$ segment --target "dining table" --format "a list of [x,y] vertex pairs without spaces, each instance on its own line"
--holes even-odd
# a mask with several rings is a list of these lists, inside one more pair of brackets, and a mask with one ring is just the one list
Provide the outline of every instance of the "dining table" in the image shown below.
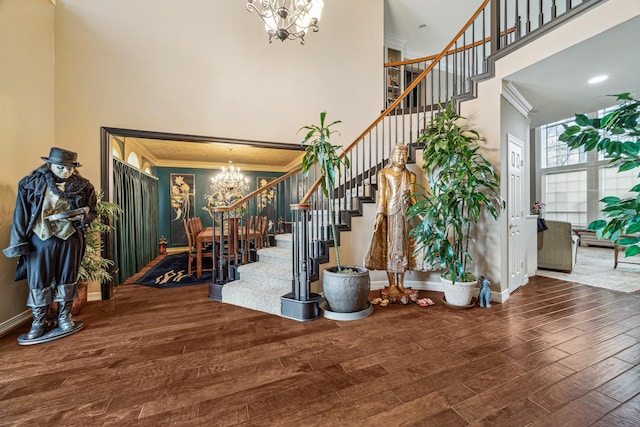
[[[197,278],[201,278],[203,269],[203,248],[208,245],[213,245],[214,241],[219,242],[220,238],[220,228],[210,226],[203,229],[196,237],[196,272]],[[248,230],[248,228],[243,226],[238,229],[237,236],[232,241],[228,242],[228,235],[231,234],[232,236],[235,230],[232,226],[231,232],[225,228],[226,234],[223,239],[225,243],[229,242],[232,249],[237,241],[238,244],[242,239],[251,240],[256,238],[260,238],[260,232],[253,230]],[[218,254],[214,250],[211,254],[214,263]],[[233,248],[230,252],[234,252]]]

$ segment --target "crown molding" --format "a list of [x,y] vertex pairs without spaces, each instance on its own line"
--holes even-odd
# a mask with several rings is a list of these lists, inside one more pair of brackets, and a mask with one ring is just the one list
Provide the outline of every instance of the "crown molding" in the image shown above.
[[407,43],[407,41],[406,40],[402,40],[391,36],[385,36],[384,38],[384,42],[386,47],[401,51],[404,57]]
[[501,93],[510,104],[519,112],[525,117],[529,118],[529,113],[532,109],[532,106],[511,82],[502,79],[501,88]]

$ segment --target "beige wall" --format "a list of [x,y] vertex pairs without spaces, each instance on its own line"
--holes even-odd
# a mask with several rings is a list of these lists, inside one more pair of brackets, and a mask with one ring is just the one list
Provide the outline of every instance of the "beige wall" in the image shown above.
[[[505,158],[506,154],[508,125],[502,124],[501,95],[501,81],[512,74],[619,24],[640,14],[640,2],[636,0],[610,0],[591,10],[551,32],[530,43],[526,48],[518,50],[498,60],[495,65],[495,78],[480,83],[478,87],[478,95],[476,99],[463,103],[460,112],[470,120],[470,125],[478,130],[487,140],[494,165],[499,168],[501,163],[506,165]],[[491,223],[483,232],[487,236],[480,250],[490,257],[482,261],[491,267],[492,290],[498,288],[504,293],[508,286],[507,267],[507,219],[504,214],[499,223]],[[503,176],[502,186],[503,196],[506,198],[506,183]],[[515,129],[510,132],[517,135],[522,131]],[[545,107],[533,105],[533,109]]]
[[[83,174],[100,188],[100,126],[299,144],[298,128],[318,121],[319,111],[328,110],[329,118],[343,121],[336,143],[348,144],[380,113],[383,52],[383,0],[354,0],[326,3],[318,33],[308,34],[305,46],[293,41],[268,43],[260,19],[248,12],[243,1],[221,0],[56,0],[56,7],[48,0],[0,0],[0,57],[2,61],[2,78],[0,82],[0,137],[5,155],[12,159],[0,172],[0,246],[7,247],[18,180],[40,164],[53,144],[78,152]],[[0,325],[25,310],[26,283],[13,284],[15,261],[0,256]]]
[[[0,170],[0,249],[8,246],[18,180],[43,163],[39,156],[48,156],[49,148],[54,144],[54,64],[53,43],[54,7],[48,0],[0,0],[0,143],[2,147],[3,166]],[[0,333],[5,321],[16,317],[26,311],[27,281],[13,282],[17,258],[9,259],[0,254]]]
[[[243,1],[180,0],[58,0],[56,10],[56,142],[79,152],[91,179],[97,183],[99,170],[99,126],[291,143],[298,144],[302,137],[296,133],[301,126],[317,122],[320,110],[328,111],[329,118],[342,120],[340,144],[348,144],[380,113],[383,45],[383,0],[350,0],[346,2],[326,2],[318,33],[308,34],[305,45],[292,41],[268,43],[264,28],[257,16],[248,12]],[[357,32],[353,29],[357,18]]]

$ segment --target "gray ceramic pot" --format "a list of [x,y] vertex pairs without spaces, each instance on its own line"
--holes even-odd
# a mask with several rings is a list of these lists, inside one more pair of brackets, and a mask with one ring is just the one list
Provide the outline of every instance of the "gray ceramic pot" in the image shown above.
[[359,312],[367,307],[370,288],[370,284],[369,271],[365,268],[357,266],[342,266],[343,270],[352,270],[352,273],[336,273],[337,267],[333,266],[324,270],[322,278],[322,285],[323,293],[331,311],[341,313]]

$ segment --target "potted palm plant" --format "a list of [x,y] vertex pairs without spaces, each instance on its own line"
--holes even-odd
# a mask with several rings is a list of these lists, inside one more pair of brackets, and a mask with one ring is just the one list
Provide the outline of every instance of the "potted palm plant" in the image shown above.
[[108,223],[117,217],[121,210],[117,204],[101,200],[104,194],[101,192],[98,196],[98,201],[96,207],[99,215],[91,222],[85,231],[85,252],[79,268],[78,277],[78,297],[74,300],[71,312],[75,315],[79,314],[82,306],[87,299],[87,290],[89,282],[94,281],[105,283],[112,278],[113,261],[102,256],[103,242],[101,238],[113,228]]
[[368,299],[370,288],[370,281],[368,269],[360,266],[341,266],[335,219],[334,205],[333,201],[334,197],[336,177],[340,175],[340,166],[350,167],[349,159],[345,156],[340,156],[341,146],[333,145],[330,140],[331,135],[337,132],[331,128],[342,121],[338,120],[325,125],[326,112],[320,112],[320,125],[309,125],[301,127],[298,132],[305,130],[306,134],[301,143],[305,148],[305,154],[302,161],[302,172],[306,177],[317,162],[321,174],[320,183],[324,196],[329,200],[328,209],[332,237],[337,265],[325,268],[322,278],[322,284],[323,294],[332,312],[343,313],[360,312],[369,309]]
[[449,103],[439,114],[433,117],[416,143],[422,144],[423,165],[430,187],[424,192],[416,192],[416,202],[406,211],[409,219],[418,218],[419,224],[410,231],[418,248],[422,248],[424,260],[429,264],[444,270],[441,276],[446,302],[451,305],[465,306],[470,304],[477,282],[477,277],[469,268],[473,261],[470,251],[473,243],[472,228],[480,219],[485,210],[496,220],[504,204],[499,192],[499,179],[491,164],[480,152],[479,142],[483,140],[476,130],[469,129],[463,122],[465,118],[456,113],[453,103]]

